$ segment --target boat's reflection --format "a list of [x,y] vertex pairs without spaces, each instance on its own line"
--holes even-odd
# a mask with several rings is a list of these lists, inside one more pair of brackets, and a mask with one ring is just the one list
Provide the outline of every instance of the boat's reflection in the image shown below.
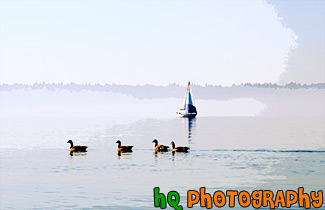
[[187,139],[189,144],[192,144],[195,137],[196,125],[196,118],[182,118],[182,122],[184,134],[186,139]]

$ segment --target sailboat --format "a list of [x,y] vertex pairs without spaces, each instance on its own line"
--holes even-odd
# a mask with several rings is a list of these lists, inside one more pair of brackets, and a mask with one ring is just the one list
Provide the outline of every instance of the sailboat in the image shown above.
[[188,118],[192,118],[196,117],[197,113],[197,112],[196,108],[193,103],[192,93],[190,85],[190,82],[188,82],[188,84],[184,97],[181,107],[178,113],[177,111],[176,114],[179,117]]

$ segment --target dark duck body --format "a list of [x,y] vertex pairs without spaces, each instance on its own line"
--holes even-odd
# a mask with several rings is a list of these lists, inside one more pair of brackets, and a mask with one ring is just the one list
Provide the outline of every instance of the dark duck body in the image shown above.
[[154,150],[156,152],[167,152],[169,147],[170,146],[160,145],[159,145],[157,140],[155,139],[151,142],[154,143],[155,143]]
[[175,147],[175,143],[173,141],[171,142],[172,148],[172,152],[189,152],[187,151],[191,148],[183,146]]
[[66,143],[70,143],[70,151],[73,152],[88,152],[85,150],[89,147],[85,146],[83,146],[77,145],[79,146],[74,146],[73,142],[71,141],[73,140],[70,140]]
[[116,142],[118,145],[117,151],[120,152],[132,152],[132,150],[133,146],[121,146],[121,141],[119,140]]

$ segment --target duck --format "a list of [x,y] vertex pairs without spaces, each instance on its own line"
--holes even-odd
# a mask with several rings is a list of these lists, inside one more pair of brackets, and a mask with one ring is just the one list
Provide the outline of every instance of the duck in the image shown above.
[[120,152],[132,152],[132,150],[133,146],[121,146],[121,141],[119,140],[116,142],[118,145],[117,151]]
[[70,151],[73,152],[88,152],[85,150],[89,147],[85,146],[81,146],[77,145],[79,146],[74,146],[73,142],[72,140],[68,140],[67,143],[70,143]]
[[175,147],[175,145],[174,141],[171,142],[172,148],[172,152],[189,152],[187,151],[191,148],[183,146]]
[[158,141],[159,140],[155,139],[151,142],[154,143],[155,143],[154,150],[156,152],[167,152],[169,147],[169,146],[162,145],[158,145]]

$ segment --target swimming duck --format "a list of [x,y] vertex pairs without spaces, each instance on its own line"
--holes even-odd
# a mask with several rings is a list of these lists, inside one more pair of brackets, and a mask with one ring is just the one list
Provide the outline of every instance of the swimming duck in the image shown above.
[[154,150],[156,152],[167,152],[169,147],[169,146],[162,145],[158,145],[158,141],[155,139],[151,142],[154,143],[155,143]]
[[172,147],[172,151],[175,152],[189,152],[187,151],[191,148],[187,147],[181,146],[175,148],[175,144],[173,140],[171,143]]
[[73,152],[88,152],[86,151],[87,147],[88,146],[74,146],[72,140],[70,140],[66,143],[70,143],[70,151]]
[[118,145],[117,151],[120,152],[132,152],[132,150],[133,146],[121,146],[121,141],[119,140],[116,142]]

